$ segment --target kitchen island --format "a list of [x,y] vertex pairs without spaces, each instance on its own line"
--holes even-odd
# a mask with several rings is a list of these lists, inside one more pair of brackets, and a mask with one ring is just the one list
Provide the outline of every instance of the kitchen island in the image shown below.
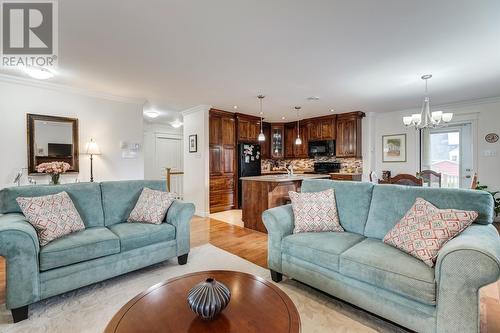
[[262,213],[267,209],[286,204],[289,200],[288,191],[299,191],[303,180],[306,179],[329,179],[331,175],[325,174],[297,174],[293,175],[283,174],[276,174],[274,175],[244,177],[240,178],[242,181],[242,218],[245,227],[255,230],[268,233],[262,221]]

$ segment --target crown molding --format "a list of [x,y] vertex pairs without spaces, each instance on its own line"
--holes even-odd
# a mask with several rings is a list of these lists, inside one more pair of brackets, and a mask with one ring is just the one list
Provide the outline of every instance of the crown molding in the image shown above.
[[138,98],[115,95],[76,87],[44,81],[29,78],[25,78],[12,75],[2,74],[0,72],[0,82],[3,82],[12,84],[16,84],[33,87],[52,90],[65,93],[69,93],[88,97],[92,97],[107,100],[143,106],[148,101],[144,98]]
[[184,116],[183,117],[190,114],[202,111],[204,112],[208,112],[211,108],[211,106],[210,105],[206,105],[202,104],[185,110],[180,113]]

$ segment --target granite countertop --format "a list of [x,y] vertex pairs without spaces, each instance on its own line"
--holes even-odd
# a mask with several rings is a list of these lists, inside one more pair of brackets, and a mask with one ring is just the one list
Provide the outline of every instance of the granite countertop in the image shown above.
[[280,174],[274,175],[255,176],[247,177],[240,177],[241,180],[259,181],[266,182],[281,182],[296,181],[300,181],[306,179],[318,179],[325,178],[329,179],[331,177],[327,174],[318,175],[320,174],[295,174],[291,176]]

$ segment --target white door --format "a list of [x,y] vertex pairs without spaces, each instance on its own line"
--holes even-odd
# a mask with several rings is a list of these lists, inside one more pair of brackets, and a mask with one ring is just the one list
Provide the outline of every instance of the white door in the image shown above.
[[441,173],[441,186],[451,188],[470,188],[472,179],[474,172],[472,131],[472,127],[471,123],[464,123],[460,124],[455,124],[442,128],[429,130],[423,137],[424,151],[423,156],[422,169],[429,169]]
[[[158,135],[155,137],[155,168],[158,178],[166,180],[166,168],[171,168],[172,171],[183,171],[183,158],[182,154],[183,150],[183,142],[180,138]],[[182,175],[176,175],[171,177],[171,187],[170,191],[178,194],[178,197],[182,198],[183,188],[183,179]]]

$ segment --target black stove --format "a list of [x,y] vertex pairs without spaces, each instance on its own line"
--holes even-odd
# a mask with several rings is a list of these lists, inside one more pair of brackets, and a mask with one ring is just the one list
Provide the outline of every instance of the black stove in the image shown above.
[[340,172],[341,168],[341,162],[315,162],[314,165],[314,169],[315,173],[325,174],[332,173]]

